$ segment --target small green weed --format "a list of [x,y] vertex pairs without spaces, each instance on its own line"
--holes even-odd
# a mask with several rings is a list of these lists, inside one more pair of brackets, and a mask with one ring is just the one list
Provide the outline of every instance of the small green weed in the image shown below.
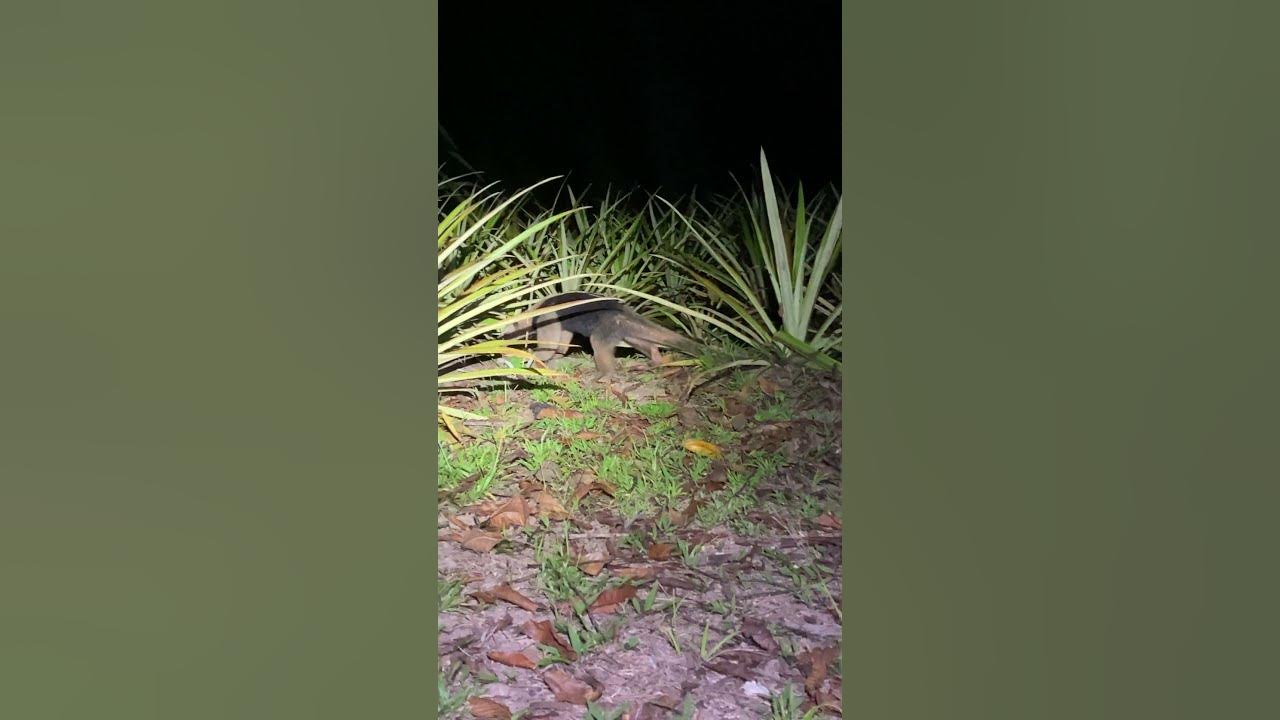
[[738,631],[732,631],[726,635],[718,642],[712,645],[708,646],[710,635],[710,619],[708,619],[704,625],[704,630],[702,634],[699,649],[700,658],[705,662],[711,661],[719,655],[724,646],[738,635]]
[[563,446],[558,441],[548,438],[539,440],[529,441],[523,446],[528,457],[524,458],[521,462],[531,471],[536,472],[544,464],[557,458]]
[[457,500],[463,503],[473,502],[489,494],[489,489],[497,478],[499,469],[498,458],[502,453],[502,443],[483,442],[449,449],[439,448],[440,466],[437,482],[439,489],[455,489],[468,479],[473,483]]
[[539,649],[542,655],[537,662],[537,667],[542,668],[557,664],[563,664],[567,665],[571,663],[570,659],[564,655],[560,648],[554,646],[539,644]]
[[658,420],[668,418],[676,413],[677,406],[669,402],[655,401],[641,404],[636,407],[637,412],[649,419],[654,420]]
[[675,631],[679,611],[682,600],[676,597],[669,605],[671,609],[671,618],[668,626],[663,626],[663,631],[664,635],[677,654],[682,654],[683,650]]
[[815,586],[821,586],[825,594],[830,595],[826,587],[826,577],[821,563],[817,562],[817,557],[810,558],[805,562],[797,562],[793,561],[783,553],[770,549],[765,549],[761,552],[768,558],[773,560],[779,571],[790,579],[796,588],[794,593],[798,598],[807,603],[813,602]]
[[696,567],[697,563],[697,559],[701,552],[703,546],[699,544],[694,546],[682,538],[676,537],[676,544],[678,552],[684,565],[690,568]]
[[634,608],[641,614],[646,615],[653,611],[656,602],[658,587],[657,583],[653,583],[643,601],[638,597],[632,597],[631,602]]
[[496,473],[499,451],[496,443],[482,442],[454,447],[444,446],[439,448],[438,488],[442,490],[451,490],[473,475],[477,476],[476,485],[480,484],[480,477]]
[[554,400],[558,394],[562,392],[561,386],[549,386],[547,387],[540,387],[529,389],[530,397],[536,402],[551,404],[555,404]]
[[707,605],[708,609],[717,614],[721,615],[727,619],[736,613],[736,597],[727,602],[720,599],[709,601]]
[[[471,695],[479,691],[479,687],[473,683],[465,666],[459,664],[450,669],[441,671],[438,677],[438,688],[439,692],[437,717],[450,720],[463,718],[462,709]],[[458,690],[450,692],[448,685],[455,680],[459,681]]]
[[755,416],[755,420],[759,422],[779,422],[791,420],[794,416],[794,410],[785,400],[782,393],[778,393],[778,401],[773,404],[767,406],[756,412]]
[[578,567],[572,558],[567,535],[562,542],[552,540],[554,548],[547,548],[547,536],[541,536],[535,546],[535,556],[540,568],[538,578],[541,589],[552,602],[568,601],[576,605],[581,604],[585,612],[585,598],[594,597],[604,588],[607,580],[603,579],[597,580],[589,576]]
[[597,387],[578,384],[568,385],[564,388],[569,394],[572,406],[585,415],[622,412],[623,408],[623,402],[607,391],[602,391]]
[[438,604],[439,612],[451,612],[461,604],[463,584],[460,580],[438,577]]
[[786,458],[779,452],[768,452],[756,449],[748,454],[748,461],[756,470],[756,476],[765,478],[776,476],[781,467],[785,464]]
[[593,702],[589,702],[587,706],[587,712],[583,720],[618,720],[626,711],[628,706],[625,704],[616,708],[610,709],[604,707]]
[[620,546],[624,548],[630,548],[642,555],[647,552],[646,540],[643,534],[634,532],[625,536],[620,542]]
[[724,427],[717,425],[709,425],[702,428],[707,440],[722,447],[733,445],[740,434],[728,427]]
[[780,693],[773,695],[770,702],[771,708],[770,720],[812,720],[818,717],[818,708],[812,708],[803,714],[799,713],[805,695],[794,693],[790,684],[787,684]]

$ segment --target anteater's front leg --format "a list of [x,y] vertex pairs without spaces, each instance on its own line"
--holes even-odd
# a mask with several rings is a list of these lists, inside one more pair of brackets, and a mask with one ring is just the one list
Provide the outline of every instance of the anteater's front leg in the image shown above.
[[590,338],[599,380],[609,379],[616,371],[615,356],[616,345],[608,339],[597,335]]

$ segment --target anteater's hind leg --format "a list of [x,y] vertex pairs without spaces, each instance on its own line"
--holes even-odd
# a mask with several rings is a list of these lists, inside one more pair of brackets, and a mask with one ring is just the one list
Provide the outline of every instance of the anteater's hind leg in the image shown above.
[[538,359],[545,363],[555,357],[565,355],[574,334],[557,323],[539,326],[537,334],[538,344],[534,354]]

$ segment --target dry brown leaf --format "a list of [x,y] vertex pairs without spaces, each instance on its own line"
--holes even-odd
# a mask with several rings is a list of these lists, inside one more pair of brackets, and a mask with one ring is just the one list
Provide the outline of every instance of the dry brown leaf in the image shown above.
[[590,606],[589,610],[600,613],[610,613],[616,611],[619,605],[623,604],[636,595],[636,586],[625,584],[602,592]]
[[465,548],[478,553],[486,553],[492,550],[503,538],[501,533],[485,531],[478,529],[472,529],[454,538]]
[[670,510],[664,515],[673,526],[682,527],[686,525],[695,517],[704,503],[703,499],[699,496],[694,496],[682,511]]
[[536,642],[545,645],[555,648],[567,659],[573,662],[577,657],[576,652],[570,647],[568,643],[555,633],[552,623],[546,620],[537,621],[529,619],[522,627],[525,633]]
[[780,388],[778,384],[765,376],[762,375],[757,378],[757,384],[762,393],[771,397],[775,395],[779,392]]
[[722,656],[706,662],[705,666],[725,675],[745,680],[755,680],[758,676],[754,663],[745,662],[741,659]]
[[522,445],[516,445],[509,446],[503,457],[503,464],[513,464],[519,460],[526,459],[530,457],[528,453]]
[[648,701],[648,703],[673,712],[678,712],[683,704],[681,696],[673,692],[663,693]]
[[650,566],[626,566],[611,569],[614,574],[625,579],[638,580],[646,580],[656,576],[656,570]]
[[607,437],[603,434],[587,430],[583,430],[575,434],[574,437],[579,440],[588,441],[604,438]]
[[746,637],[767,652],[776,653],[781,649],[772,634],[768,629],[765,623],[757,618],[749,618],[744,621],[741,634]]
[[825,710],[843,716],[841,691],[840,682],[838,680],[829,684],[829,690],[824,689],[819,691],[814,699],[815,704]]
[[527,522],[528,512],[524,499],[518,495],[512,497],[487,519],[487,524],[496,529],[500,530],[510,527],[521,527]]
[[451,497],[463,494],[472,488],[482,475],[484,471],[476,471],[462,480],[446,492]]
[[636,416],[624,422],[622,426],[623,434],[627,436],[642,440],[646,438],[652,423],[644,418]]
[[541,420],[551,418],[570,419],[582,417],[582,413],[571,409],[554,407],[555,406],[542,406],[534,410],[534,420]]
[[842,528],[842,521],[834,516],[830,513],[824,513],[815,520],[816,524],[822,527],[830,529],[839,530]]
[[711,493],[716,492],[724,488],[727,482],[728,467],[721,461],[716,461],[711,465],[706,476],[701,480],[700,485],[705,492]]
[[563,475],[558,464],[554,461],[545,461],[533,473],[534,478],[546,486],[557,484]]
[[515,667],[532,670],[537,669],[537,663],[522,653],[518,652],[510,652],[490,651],[488,654],[489,659],[502,664]]
[[487,517],[500,510],[507,500],[503,498],[496,498],[472,504],[462,509],[466,512],[481,517]]
[[585,573],[591,576],[597,576],[611,559],[607,553],[599,552],[593,552],[579,557],[575,561],[578,567]]
[[744,415],[750,412],[749,405],[736,396],[725,397],[724,407],[725,413],[729,415]]
[[805,687],[811,698],[816,698],[818,692],[827,676],[828,665],[838,657],[839,653],[838,645],[825,648],[818,648],[802,654],[796,658],[803,666],[808,666]]
[[576,486],[572,497],[575,502],[581,501],[584,497],[596,489],[596,483],[591,480],[583,480]]
[[513,588],[508,584],[504,584],[494,588],[490,591],[494,597],[506,601],[530,612],[535,612],[538,608],[537,603],[522,594]]
[[472,715],[479,720],[510,720],[513,716],[511,710],[501,703],[488,698],[478,697],[470,697],[467,702]]
[[465,530],[475,527],[475,521],[474,516],[467,514],[463,515],[455,515],[448,518],[448,521],[450,525],[459,529],[460,530]]
[[564,520],[569,518],[570,514],[558,500],[550,493],[544,490],[536,493],[533,498],[537,505],[537,514],[547,517],[553,520]]
[[648,548],[647,555],[651,560],[660,561],[668,559],[671,555],[675,548],[675,545],[668,543],[654,543]]
[[589,702],[599,698],[603,694],[600,690],[572,677],[568,672],[553,668],[544,673],[543,677],[544,681],[552,691],[557,700],[584,706]]

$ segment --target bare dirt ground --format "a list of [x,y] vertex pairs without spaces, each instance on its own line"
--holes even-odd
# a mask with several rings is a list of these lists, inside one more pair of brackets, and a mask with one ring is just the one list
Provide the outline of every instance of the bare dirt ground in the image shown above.
[[683,368],[652,372],[641,362],[623,360],[620,378],[606,385],[585,377],[591,366],[567,360],[558,368],[576,374],[576,392],[512,390],[457,402],[492,419],[471,427],[477,435],[463,444],[493,446],[492,463],[447,483],[443,450],[438,550],[442,610],[438,616],[442,717],[509,718],[799,718],[814,707],[822,717],[840,714],[841,536],[840,379],[804,368],[781,367],[711,382],[680,402],[689,377]]

